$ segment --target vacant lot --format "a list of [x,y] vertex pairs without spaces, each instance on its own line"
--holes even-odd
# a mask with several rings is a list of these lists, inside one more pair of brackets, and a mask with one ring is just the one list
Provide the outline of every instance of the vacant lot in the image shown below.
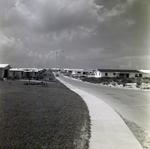
[[90,122],[88,110],[86,105],[83,101],[78,95],[71,91],[59,82],[52,82],[48,83],[48,86],[40,85],[24,85],[24,82],[18,81],[0,81],[0,149],[88,149],[88,142],[90,135]]

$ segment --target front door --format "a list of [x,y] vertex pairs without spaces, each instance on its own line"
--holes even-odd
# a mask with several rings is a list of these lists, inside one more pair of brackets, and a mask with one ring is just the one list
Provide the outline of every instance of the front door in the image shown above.
[[129,78],[129,74],[126,74],[126,78]]

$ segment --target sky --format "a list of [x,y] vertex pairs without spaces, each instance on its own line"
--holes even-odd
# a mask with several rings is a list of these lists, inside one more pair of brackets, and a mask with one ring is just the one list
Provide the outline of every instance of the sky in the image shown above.
[[29,0],[31,1],[23,0],[0,0],[0,63],[9,64],[13,68],[27,67],[38,68],[52,68],[56,67],[63,68],[76,68],[93,69],[104,68],[137,69],[150,69],[150,0]]

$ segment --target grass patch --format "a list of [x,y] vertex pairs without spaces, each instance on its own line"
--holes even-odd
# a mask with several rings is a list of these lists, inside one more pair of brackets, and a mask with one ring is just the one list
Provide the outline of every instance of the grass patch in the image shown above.
[[12,81],[11,83],[7,81],[1,81],[0,84],[0,140],[0,149],[49,149],[87,149],[89,144],[90,132],[90,122],[89,113],[86,105],[82,99],[75,93],[69,90],[69,89],[59,82],[51,82],[46,86],[24,85],[24,82],[18,81]]

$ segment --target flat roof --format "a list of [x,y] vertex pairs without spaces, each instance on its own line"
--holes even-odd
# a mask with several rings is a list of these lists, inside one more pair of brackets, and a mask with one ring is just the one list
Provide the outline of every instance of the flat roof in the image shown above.
[[101,72],[117,72],[115,73],[120,72],[120,73],[123,72],[121,73],[126,72],[132,72],[139,73],[139,71],[137,70],[130,70],[124,69],[126,70],[120,69],[97,69]]
[[12,71],[22,71],[23,73],[23,70],[21,69],[16,68],[13,68],[9,70]]
[[145,73],[150,73],[150,70],[139,70],[140,72]]

